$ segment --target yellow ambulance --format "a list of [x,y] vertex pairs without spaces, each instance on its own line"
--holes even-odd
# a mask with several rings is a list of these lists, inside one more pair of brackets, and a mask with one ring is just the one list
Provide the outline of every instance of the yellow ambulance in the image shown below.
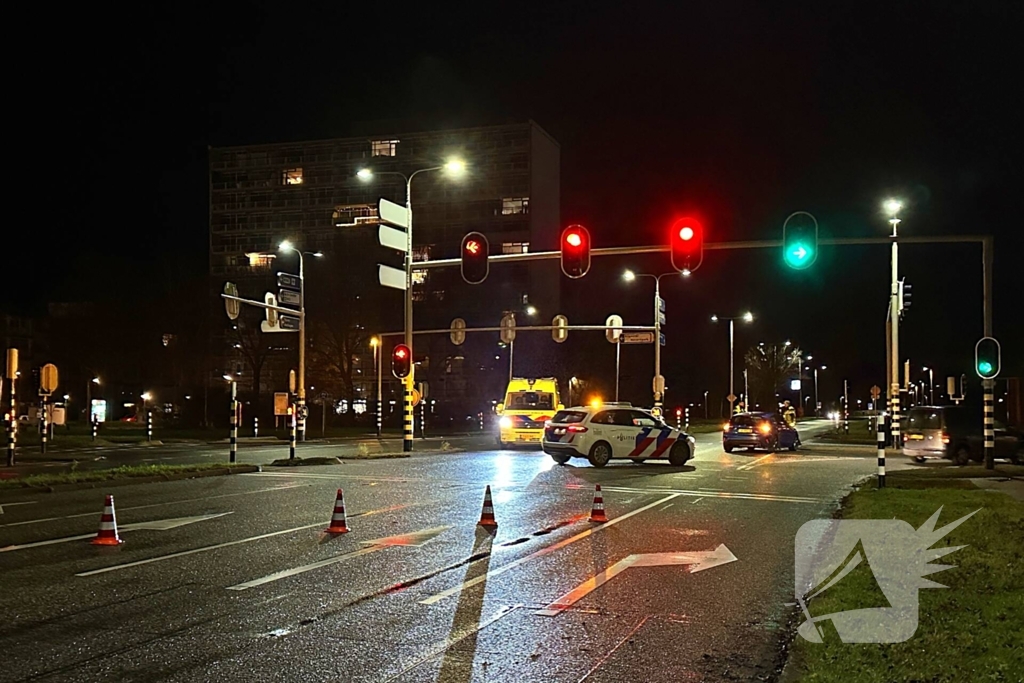
[[499,430],[497,441],[499,447],[517,444],[541,444],[543,438],[545,422],[551,419],[556,412],[564,408],[560,400],[557,378],[514,378],[509,382],[503,402],[497,405],[496,410],[499,420]]

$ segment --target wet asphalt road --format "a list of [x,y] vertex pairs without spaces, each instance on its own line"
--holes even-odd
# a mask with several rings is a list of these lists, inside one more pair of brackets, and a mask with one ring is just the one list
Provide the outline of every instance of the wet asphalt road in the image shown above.
[[[680,470],[660,461],[641,465],[616,461],[600,470],[574,459],[576,466],[560,467],[536,451],[493,451],[426,455],[394,460],[348,460],[342,465],[267,471],[254,474],[112,488],[124,544],[113,549],[92,546],[105,491],[94,489],[18,498],[0,514],[0,647],[4,654],[0,681],[596,681],[771,680],[780,664],[780,645],[792,612],[793,538],[803,521],[828,516],[851,485],[874,470],[874,451],[812,444],[795,454],[724,454],[716,434],[700,437],[697,458]],[[712,552],[722,544],[738,559],[691,574],[694,565],[635,566],[621,572],[552,617],[536,613],[631,554]],[[344,488],[351,533],[332,537],[324,534],[339,486]],[[491,484],[499,528],[491,534],[476,527],[485,485]],[[610,523],[587,522],[595,483],[602,484]]]

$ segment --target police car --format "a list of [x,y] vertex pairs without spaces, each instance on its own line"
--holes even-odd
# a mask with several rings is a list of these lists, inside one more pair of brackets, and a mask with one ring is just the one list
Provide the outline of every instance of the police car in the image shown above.
[[602,405],[573,407],[559,411],[545,425],[542,447],[557,463],[564,464],[574,457],[587,458],[594,467],[603,467],[613,458],[627,458],[639,463],[652,458],[667,458],[672,465],[681,466],[693,457],[695,450],[695,441],[693,437],[669,426],[649,412],[626,403],[607,403]]

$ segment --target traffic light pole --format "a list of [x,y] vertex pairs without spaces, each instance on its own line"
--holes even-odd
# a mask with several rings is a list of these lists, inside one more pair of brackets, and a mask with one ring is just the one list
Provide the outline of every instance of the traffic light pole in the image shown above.
[[985,468],[990,470],[994,468],[994,386],[995,382],[992,378],[983,380],[984,396],[983,422],[984,434],[984,460]]
[[413,386],[415,371],[413,344],[412,270],[413,254],[413,220],[411,200],[411,183],[418,170],[406,177],[407,243],[405,258],[404,325],[404,343],[410,350],[409,366],[410,371],[404,382],[403,421],[403,452],[413,452]]
[[899,292],[898,269],[898,246],[897,229],[900,219],[895,217],[889,220],[892,226],[891,243],[891,279],[889,313],[891,347],[890,354],[890,381],[889,396],[891,411],[891,435],[893,448],[900,448],[900,415],[899,352]]

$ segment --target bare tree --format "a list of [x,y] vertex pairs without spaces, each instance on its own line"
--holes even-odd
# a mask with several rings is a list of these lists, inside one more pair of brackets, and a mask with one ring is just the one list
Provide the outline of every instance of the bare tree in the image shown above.
[[799,373],[802,352],[798,347],[785,343],[775,343],[771,344],[760,344],[749,349],[745,355],[750,391],[755,402],[767,406],[775,406],[775,392],[785,387],[786,380],[795,372]]

